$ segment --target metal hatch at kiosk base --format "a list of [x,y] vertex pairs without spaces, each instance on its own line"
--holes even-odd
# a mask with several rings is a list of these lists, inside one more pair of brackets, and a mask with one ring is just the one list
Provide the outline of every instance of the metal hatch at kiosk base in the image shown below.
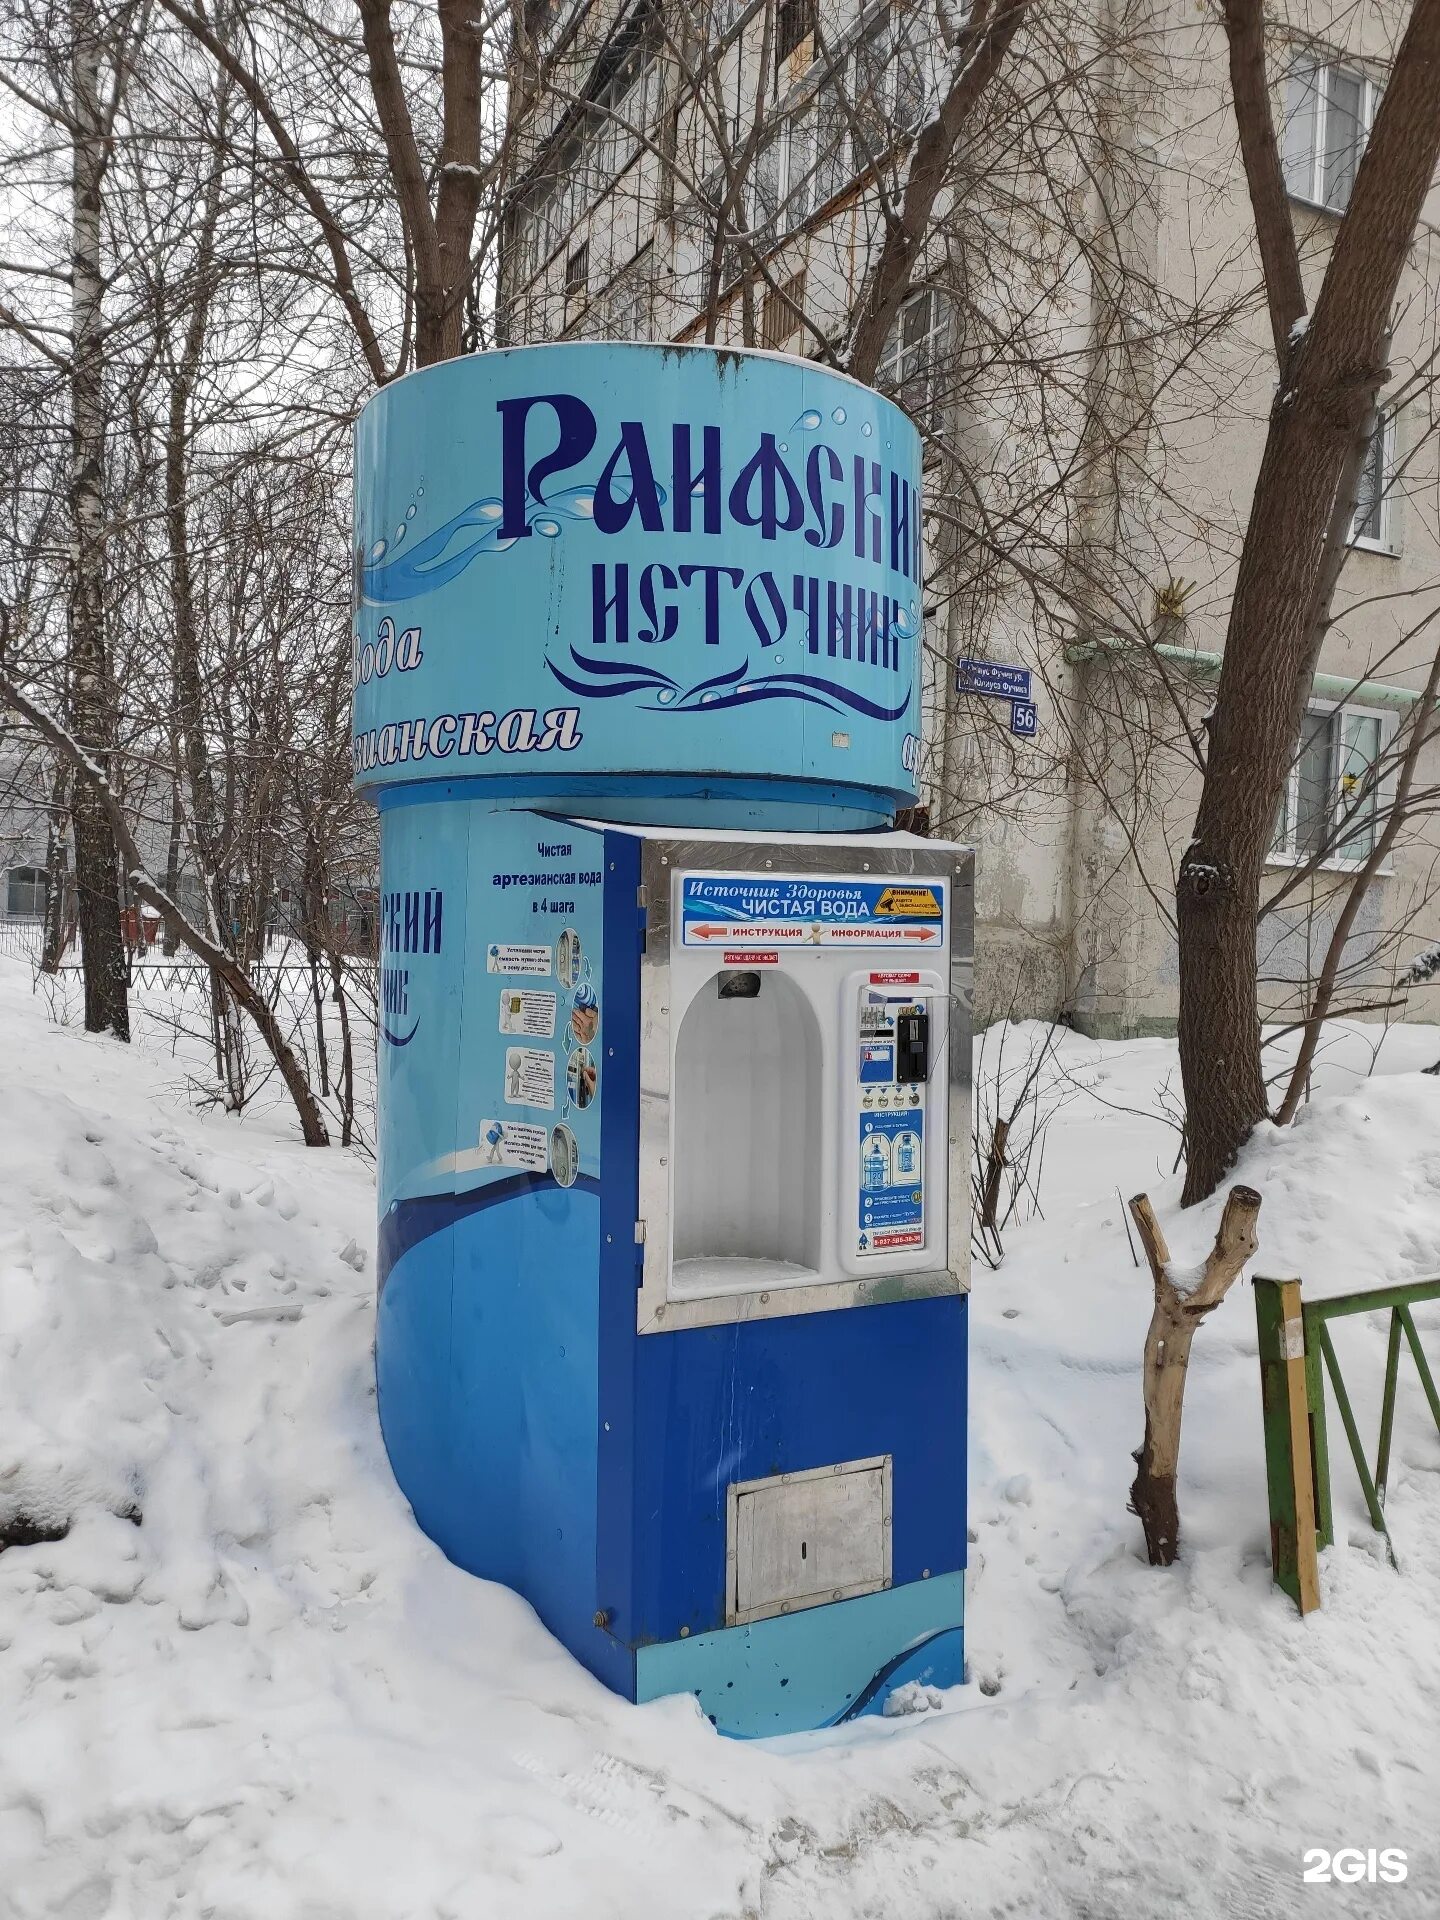
[[891,1455],[884,1455],[730,1485],[727,1492],[726,1625],[737,1625],[885,1589],[891,1581]]

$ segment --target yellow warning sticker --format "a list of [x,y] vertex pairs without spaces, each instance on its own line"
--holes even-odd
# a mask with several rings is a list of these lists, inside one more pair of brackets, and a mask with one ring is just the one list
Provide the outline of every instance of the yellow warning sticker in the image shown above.
[[882,891],[876,903],[874,911],[876,917],[902,917],[908,919],[941,918],[942,908],[934,890],[927,887],[887,887]]

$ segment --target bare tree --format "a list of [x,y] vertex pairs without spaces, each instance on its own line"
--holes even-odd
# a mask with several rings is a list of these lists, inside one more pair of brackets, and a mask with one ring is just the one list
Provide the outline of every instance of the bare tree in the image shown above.
[[[0,302],[0,327],[61,385],[66,401],[68,547],[64,702],[77,736],[90,751],[105,758],[113,749],[113,709],[108,619],[105,484],[107,383],[112,353],[105,312],[104,203],[113,125],[123,91],[130,23],[128,7],[108,11],[76,1],[60,17],[23,9],[9,24],[6,53],[29,68],[26,85],[0,67],[12,105],[36,131],[37,148],[69,152],[64,242],[59,218],[40,231],[65,258],[34,259],[18,269],[33,287],[65,291],[41,313]],[[91,796],[76,792],[71,805],[84,977],[86,1029],[129,1039],[129,1021],[118,868],[107,822]]]
[[[299,870],[313,772],[345,761],[350,564],[346,498],[349,420],[368,383],[332,283],[312,271],[310,227],[296,220],[287,182],[256,162],[243,90],[161,14],[146,14],[144,42],[128,44],[125,90],[108,92],[97,244],[104,277],[103,376],[93,412],[104,456],[86,498],[89,529],[103,565],[105,742],[87,746],[77,732],[71,641],[63,619],[72,577],[72,546],[54,537],[69,496],[49,475],[69,470],[71,268],[49,265],[65,227],[52,156],[64,153],[49,123],[64,107],[69,71],[35,20],[6,45],[0,80],[25,108],[5,137],[12,176],[31,197],[32,219],[10,233],[0,334],[23,376],[4,390],[39,457],[11,466],[0,493],[18,534],[4,558],[4,606],[15,613],[4,667],[28,722],[28,744],[7,771],[40,815],[88,808],[125,856],[112,893],[130,941],[160,920],[168,947],[201,959],[215,1069],[205,1093],[238,1110],[272,1071],[285,1081],[307,1140],[323,1143],[326,1098],[312,1089],[303,1018],[289,997],[286,952],[266,953]],[[323,945],[328,1019],[340,1028],[339,1134],[355,1138],[355,1037],[367,1020],[364,978],[350,979],[351,953],[339,936]],[[323,846],[326,869],[363,895],[374,878],[374,830],[347,793]],[[370,204],[363,165],[336,199],[362,231]],[[59,840],[45,861],[54,902],[65,895]],[[385,275],[370,270],[367,288],[384,304]],[[17,577],[19,554],[40,586]],[[133,956],[120,946],[120,983]]]
[[243,967],[190,919],[147,870],[124,810],[104,772],[79,740],[21,690],[8,676],[0,672],[0,695],[33,726],[54,752],[67,762],[78,785],[90,788],[126,861],[128,881],[138,897],[153,907],[176,940],[187,947],[220,976],[257,1028],[284,1080],[296,1108],[307,1146],[328,1146],[328,1132],[302,1066],[287,1041],[277,1017]]
[[1255,935],[1264,862],[1355,515],[1360,470],[1387,371],[1388,343],[1400,277],[1440,155],[1440,119],[1433,94],[1440,65],[1440,0],[1416,0],[1312,310],[1307,317],[1295,238],[1264,75],[1261,0],[1230,0],[1225,15],[1232,52],[1233,97],[1276,347],[1279,379],[1232,599],[1217,700],[1208,724],[1203,785],[1193,839],[1179,867],[1177,897],[1180,946],[1180,1046],[1187,1107],[1186,1203],[1212,1193],[1268,1105],[1261,1055]]
[[[102,47],[96,10],[84,0],[73,0],[69,18],[71,44],[72,224],[71,272],[72,332],[69,372],[73,469],[70,493],[73,549],[69,612],[71,707],[77,741],[91,753],[108,754],[113,738],[106,618],[104,481],[106,356],[101,248],[101,196],[107,168],[107,136],[115,105],[101,99]],[[74,794],[75,872],[85,984],[86,1029],[129,1039],[127,979],[119,920],[119,875],[111,827],[93,790],[83,785]]]
[[[167,13],[215,60],[249,106],[262,146],[254,156],[288,185],[318,229],[329,261],[328,285],[355,336],[371,379],[378,386],[414,365],[427,365],[459,354],[465,343],[467,306],[482,275],[493,226],[477,225],[483,201],[496,208],[501,160],[499,93],[485,67],[488,44],[495,41],[500,64],[507,25],[505,10],[476,8],[461,0],[437,0],[433,14],[406,7],[399,30],[392,0],[358,0],[361,46],[347,45],[346,29],[280,4],[266,19],[279,58],[264,72],[248,49],[258,46],[254,13],[215,23],[182,0],[160,0]],[[381,153],[384,198],[398,222],[398,257],[368,261],[380,282],[367,292],[356,256],[369,251],[351,212],[338,204],[317,169],[306,125],[318,118],[316,100],[298,96],[288,109],[278,95],[284,48],[299,42],[308,73],[321,63],[332,79],[345,76],[339,93],[347,119],[352,118],[357,86],[368,94]]]

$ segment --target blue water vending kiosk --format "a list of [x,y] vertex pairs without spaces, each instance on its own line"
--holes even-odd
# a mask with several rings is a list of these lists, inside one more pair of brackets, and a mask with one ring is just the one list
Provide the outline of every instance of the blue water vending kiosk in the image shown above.
[[752,1736],[815,1727],[877,1709],[899,1684],[963,1678],[972,864],[966,849],[893,831],[895,809],[914,800],[920,704],[920,453],[915,429],[892,404],[848,379],[775,355],[595,344],[518,349],[459,359],[407,377],[372,398],[357,427],[354,759],[382,819],[378,1399],[389,1458],[420,1524],[458,1565],[516,1588],[581,1662],[628,1699],[689,1691],[723,1732]]

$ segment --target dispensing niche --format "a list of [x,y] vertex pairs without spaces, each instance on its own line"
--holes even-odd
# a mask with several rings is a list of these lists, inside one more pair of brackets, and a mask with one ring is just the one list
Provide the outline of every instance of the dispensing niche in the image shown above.
[[803,1284],[816,1280],[820,1264],[821,1040],[815,1014],[800,988],[777,967],[724,970],[706,979],[684,1014],[677,1038],[673,1070],[674,1182],[671,1296],[692,1298]]

